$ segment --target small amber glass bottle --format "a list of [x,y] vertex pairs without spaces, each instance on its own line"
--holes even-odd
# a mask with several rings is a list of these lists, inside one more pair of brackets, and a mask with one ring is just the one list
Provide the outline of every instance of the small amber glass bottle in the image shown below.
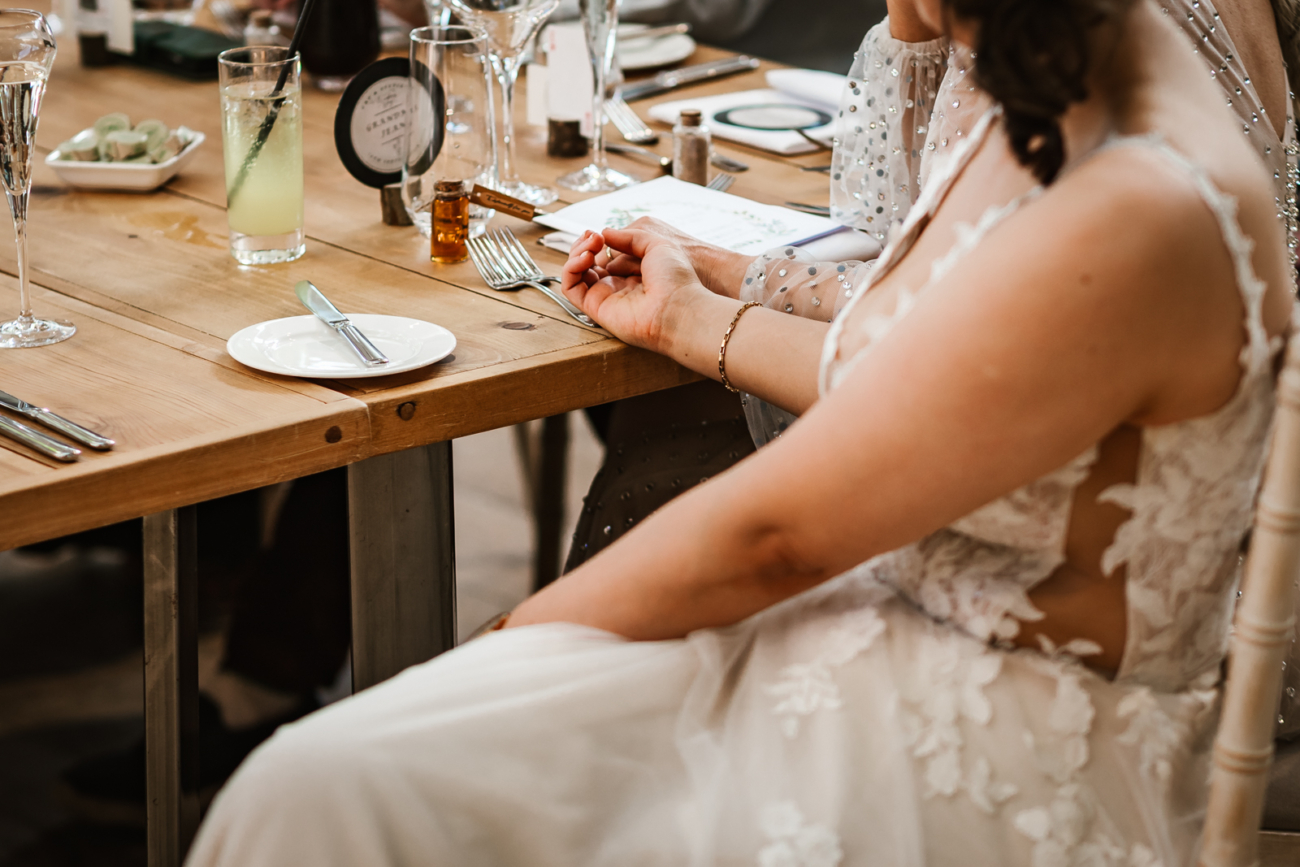
[[466,182],[451,180],[440,180],[435,183],[435,197],[432,206],[431,260],[441,264],[455,264],[468,258],[467,240],[469,233],[469,186]]

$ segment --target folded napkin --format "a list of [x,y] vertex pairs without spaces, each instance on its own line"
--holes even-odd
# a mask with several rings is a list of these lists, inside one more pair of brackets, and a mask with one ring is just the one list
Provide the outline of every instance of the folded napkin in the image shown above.
[[779,69],[768,71],[765,77],[769,88],[800,98],[810,103],[819,105],[834,112],[838,111],[842,93],[847,81],[846,77],[838,74],[815,70],[799,69]]
[[771,71],[766,75],[769,89],[744,91],[711,96],[690,98],[656,105],[649,110],[650,117],[665,123],[675,123],[682,109],[698,109],[715,136],[765,150],[788,155],[814,152],[817,148],[791,129],[753,129],[787,124],[803,126],[818,115],[827,121],[819,126],[806,127],[804,131],[815,138],[829,144],[836,134],[839,97],[846,80],[844,76],[811,70],[789,69]]

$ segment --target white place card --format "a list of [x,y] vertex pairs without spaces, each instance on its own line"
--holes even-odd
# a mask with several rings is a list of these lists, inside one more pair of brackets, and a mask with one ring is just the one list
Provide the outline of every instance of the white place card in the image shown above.
[[757,255],[771,248],[783,245],[799,245],[840,230],[842,226],[829,219],[760,203],[665,176],[574,204],[552,214],[536,216],[536,221],[555,229],[578,234],[586,230],[600,231],[606,228],[623,228],[642,216],[655,217],[690,235],[739,253]]

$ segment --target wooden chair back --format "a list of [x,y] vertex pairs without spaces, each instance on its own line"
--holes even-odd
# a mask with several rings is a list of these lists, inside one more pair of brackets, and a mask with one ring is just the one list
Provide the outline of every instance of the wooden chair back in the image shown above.
[[1214,745],[1209,798],[1198,864],[1202,867],[1253,867],[1259,863],[1258,846],[1264,796],[1273,753],[1275,719],[1280,696],[1283,659],[1296,625],[1296,583],[1300,570],[1300,339],[1291,339],[1279,383],[1277,416],[1235,618],[1220,724]]

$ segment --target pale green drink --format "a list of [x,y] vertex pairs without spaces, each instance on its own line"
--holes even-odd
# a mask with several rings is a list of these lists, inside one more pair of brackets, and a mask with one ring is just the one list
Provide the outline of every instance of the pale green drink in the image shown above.
[[[302,132],[302,108],[296,61],[234,63],[226,55],[284,50],[253,47],[222,54],[222,80],[223,146],[232,257],[244,264],[268,264],[295,260],[305,252],[303,189]],[[277,83],[277,72],[288,62],[293,67],[283,90],[272,100],[271,95]],[[256,146],[271,113],[276,117],[262,146]]]

